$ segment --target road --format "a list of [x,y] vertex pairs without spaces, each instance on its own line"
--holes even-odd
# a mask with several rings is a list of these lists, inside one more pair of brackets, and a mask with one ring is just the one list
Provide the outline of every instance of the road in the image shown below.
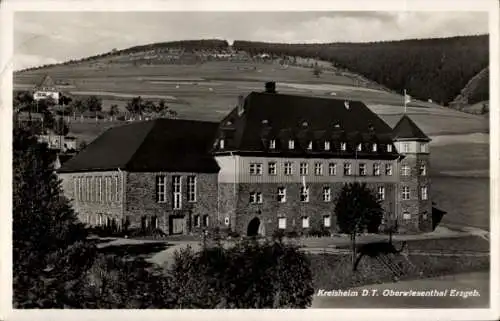
[[[360,296],[317,296],[320,289],[316,289],[311,308],[404,308],[489,308],[489,272],[474,272],[472,273],[452,275],[433,278],[372,285],[359,287],[351,290],[351,293],[357,292]],[[441,291],[448,290],[448,295],[442,297],[434,296],[415,296],[411,297],[395,296],[383,296],[383,290],[404,291],[412,290],[419,291],[430,291],[434,290]],[[478,296],[470,296],[466,298],[458,296],[451,296],[450,293],[453,289],[460,291],[470,291],[477,290]],[[372,290],[378,290],[377,295],[361,296],[363,289]],[[335,289],[322,289],[326,291],[337,290]]]

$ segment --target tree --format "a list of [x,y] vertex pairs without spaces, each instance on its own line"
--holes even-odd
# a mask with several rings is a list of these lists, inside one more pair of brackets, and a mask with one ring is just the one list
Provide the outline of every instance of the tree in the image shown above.
[[64,291],[64,287],[61,282],[74,277],[74,273],[79,273],[87,264],[91,256],[87,255],[92,249],[83,243],[87,235],[83,225],[79,222],[75,213],[70,206],[68,201],[62,194],[60,183],[52,167],[54,156],[48,149],[46,145],[37,142],[35,137],[25,128],[16,128],[13,137],[13,264],[14,304],[16,308],[57,306],[56,300]]
[[356,234],[366,230],[372,233],[377,232],[383,216],[383,211],[380,202],[374,192],[368,188],[365,183],[353,182],[344,185],[336,200],[335,210],[335,214],[337,218],[337,224],[341,233],[349,234],[351,238],[353,270],[355,266],[356,252]]
[[94,112],[97,112],[102,110],[102,100],[93,95],[91,96],[89,96],[86,100],[87,110]]
[[67,135],[69,131],[69,127],[62,117],[60,117],[54,124],[53,131],[58,135],[63,135],[63,136]]
[[132,97],[131,101],[127,102],[126,107],[127,111],[133,115],[135,116],[139,115],[142,119],[142,116],[144,112],[144,106],[143,99],[140,97],[142,96]]
[[313,72],[314,76],[317,76],[315,77],[319,78],[323,71],[322,70],[320,66],[319,66],[317,62],[316,62],[313,68]]
[[110,115],[111,119],[112,120],[113,120],[115,116],[119,114],[119,110],[117,105],[115,104],[113,104],[113,106],[112,104],[108,113]]

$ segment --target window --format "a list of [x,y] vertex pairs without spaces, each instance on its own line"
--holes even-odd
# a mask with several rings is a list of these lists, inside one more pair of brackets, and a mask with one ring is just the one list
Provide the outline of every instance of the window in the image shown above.
[[78,180],[78,195],[79,195],[78,197],[79,201],[83,201],[83,190],[82,177],[79,177]]
[[74,177],[76,178],[73,178],[73,179],[74,188],[73,186],[74,191],[74,199],[77,200],[78,200],[79,194],[78,196],[77,190],[78,192],[78,178]]
[[308,175],[308,164],[304,162],[301,162],[300,165],[300,175],[305,176],[303,175]]
[[250,166],[250,175],[262,175],[262,164],[260,163],[251,163]]
[[203,218],[203,225],[204,227],[208,227],[209,225],[209,217],[208,215],[204,215]]
[[385,187],[381,186],[377,187],[377,199],[380,200],[384,200],[385,198]]
[[324,227],[330,227],[331,225],[331,219],[329,215],[325,215],[327,216],[323,216],[323,223]]
[[324,187],[323,190],[323,201],[326,202],[330,202],[331,200],[331,191],[330,187]]
[[285,162],[284,165],[284,174],[287,175],[292,175],[293,173],[293,167],[291,162]]
[[181,180],[181,176],[173,176],[173,208],[176,209],[181,209],[182,205],[182,191]]
[[402,199],[405,200],[409,200],[410,198],[410,190],[408,186],[403,186],[402,189]]
[[286,219],[285,217],[281,217],[279,218],[278,219],[278,228],[281,229],[286,229]]
[[385,167],[385,175],[390,176],[392,175],[392,164],[386,164]]
[[278,187],[278,202],[283,203],[287,202],[286,201],[286,188],[284,187]]
[[302,228],[308,228],[310,227],[309,222],[309,217],[302,217]]
[[156,177],[157,189],[157,202],[160,203],[165,203],[166,201],[166,176],[165,176],[161,175],[163,176],[158,176]]
[[200,217],[199,215],[195,215],[193,219],[194,223],[195,228],[196,227],[200,227]]
[[323,164],[321,163],[315,163],[315,175],[319,176],[323,175]]
[[428,198],[428,193],[427,186],[423,186],[422,188],[421,186],[421,200],[427,200]]
[[273,139],[269,141],[269,149],[275,149],[276,147],[276,141]]
[[302,186],[300,190],[300,201],[303,202],[309,202],[309,188],[304,186]]
[[356,149],[357,151],[361,151],[362,149],[362,144],[358,144]]
[[187,201],[190,202],[196,202],[196,176],[188,176],[187,179]]
[[109,177],[104,178],[106,179],[106,198],[107,202],[111,202],[111,188],[112,190],[111,181],[111,177],[107,176]]
[[250,203],[255,204],[261,204],[262,202],[262,193],[260,192],[251,192],[250,195]]
[[308,145],[307,149],[310,150],[312,150],[313,144],[313,143],[311,140],[308,144]]
[[150,225],[152,229],[154,229],[158,228],[158,220],[157,216],[152,216],[150,219]]
[[403,152],[408,153],[409,151],[409,143],[403,143]]
[[103,194],[102,181],[102,177],[98,177],[98,186],[99,202],[102,203],[103,201]]
[[289,140],[288,143],[288,148],[290,149],[294,149],[294,140]]
[[428,144],[426,143],[421,143],[420,146],[420,152],[424,153],[428,151],[427,148],[428,150]]
[[329,163],[329,175],[331,176],[335,176],[337,171],[337,168],[336,163]]
[[115,200],[118,201],[120,200],[120,196],[119,181],[118,176],[116,176],[114,177],[115,185]]
[[359,166],[359,175],[362,176],[366,176],[367,173],[366,168],[366,164],[364,163],[360,163]]
[[392,144],[388,144],[387,147],[387,152],[392,152]]
[[277,173],[277,171],[276,162],[269,162],[268,165],[268,171],[269,175],[276,175]]
[[375,143],[373,144],[372,145],[372,152],[377,152],[377,144]]
[[340,146],[341,147],[341,151],[346,151],[347,144],[344,142],[342,142]]
[[326,151],[330,150],[330,141],[325,141],[324,144],[324,150]]
[[380,168],[380,164],[378,163],[374,163],[373,166],[373,175],[375,176],[379,176],[381,175]]
[[91,177],[86,177],[86,201],[89,202],[90,200],[90,185],[91,185],[90,183]]
[[344,163],[344,176],[348,176],[352,175],[352,167],[351,163]]
[[419,170],[419,175],[422,176],[426,176],[426,166],[425,164],[421,164]]
[[220,149],[224,149],[225,145],[225,143],[224,139],[220,139],[219,143],[219,147]]
[[402,164],[401,171],[401,175],[404,176],[409,176],[410,174],[410,167],[408,165],[404,164],[403,166]]

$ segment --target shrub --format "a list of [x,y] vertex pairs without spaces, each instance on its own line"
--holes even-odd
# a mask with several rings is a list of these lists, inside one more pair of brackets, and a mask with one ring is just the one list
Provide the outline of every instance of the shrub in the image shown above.
[[190,247],[176,253],[173,266],[170,271],[175,284],[171,284],[171,291],[180,293],[177,303],[178,307],[187,308],[304,308],[310,305],[314,291],[312,285],[312,276],[308,259],[297,247],[277,242],[266,242],[262,243],[255,240],[241,240],[228,250],[219,245],[205,248],[200,252],[194,252]]
[[309,230],[307,233],[308,236],[313,237],[327,237],[331,236],[331,231],[324,227],[320,227],[322,228],[317,228]]

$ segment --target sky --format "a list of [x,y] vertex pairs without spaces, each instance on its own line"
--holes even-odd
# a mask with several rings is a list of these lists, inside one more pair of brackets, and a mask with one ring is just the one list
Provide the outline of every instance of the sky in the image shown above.
[[133,46],[157,42],[192,39],[208,39],[245,40],[292,43],[331,42],[362,42],[484,34],[488,33],[488,15],[484,12],[427,12],[422,11],[400,12],[390,11],[278,12],[49,12],[31,12],[27,11],[14,13],[14,70],[50,63],[56,63],[106,52],[114,48],[121,49]]

